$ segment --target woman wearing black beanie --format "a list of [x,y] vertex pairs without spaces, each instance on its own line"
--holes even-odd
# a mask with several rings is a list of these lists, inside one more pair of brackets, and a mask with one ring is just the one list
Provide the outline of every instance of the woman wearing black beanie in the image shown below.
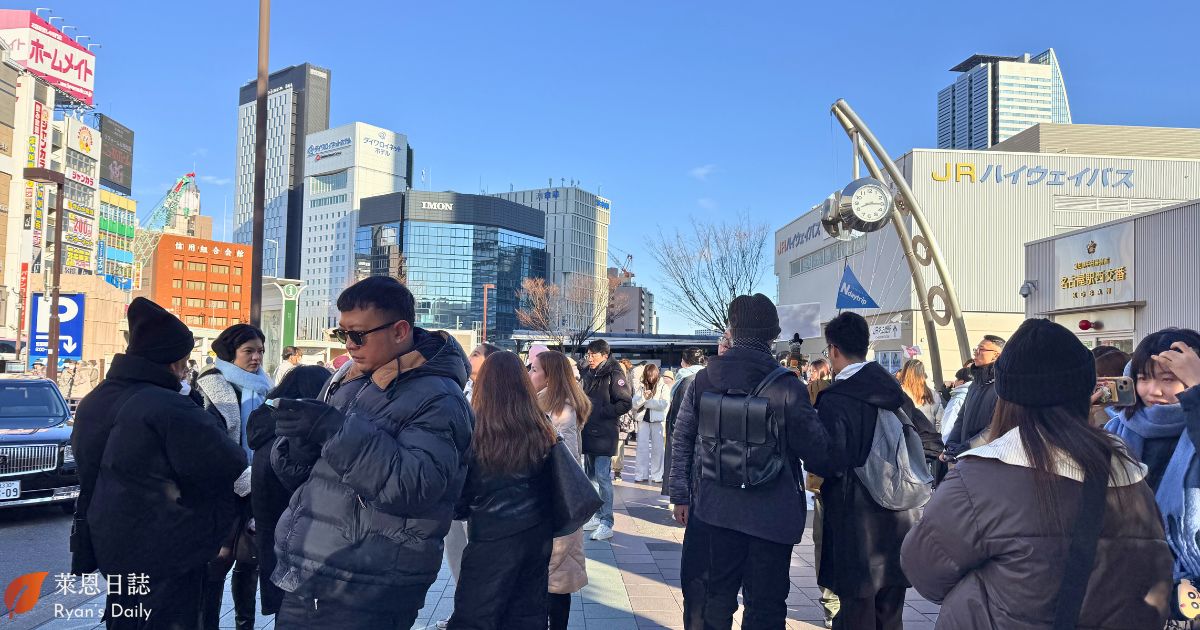
[[1016,331],[997,362],[995,386],[999,399],[991,425],[992,442],[964,453],[936,491],[921,520],[903,542],[901,561],[906,575],[921,595],[941,605],[937,628],[1162,628],[1166,619],[1171,581],[1171,556],[1143,466],[1132,459],[1120,441],[1089,423],[1090,397],[1095,386],[1095,358],[1069,330],[1048,320],[1031,318]]

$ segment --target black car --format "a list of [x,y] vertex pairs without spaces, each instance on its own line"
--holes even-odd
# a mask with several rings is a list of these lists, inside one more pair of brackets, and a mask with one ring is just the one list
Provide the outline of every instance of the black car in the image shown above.
[[49,380],[33,378],[0,379],[0,509],[21,506],[59,504],[65,512],[72,513],[79,493],[79,479],[71,444],[73,420],[66,401],[55,384]]

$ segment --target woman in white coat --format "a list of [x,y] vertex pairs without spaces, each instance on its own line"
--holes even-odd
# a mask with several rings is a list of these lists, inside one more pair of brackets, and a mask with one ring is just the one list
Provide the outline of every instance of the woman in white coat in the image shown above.
[[[591,402],[575,377],[573,367],[566,356],[557,351],[543,351],[530,359],[529,376],[534,386],[539,392],[539,404],[576,460],[580,460],[581,443],[580,431],[591,411]],[[571,603],[571,594],[580,591],[588,582],[583,544],[583,532],[581,528],[572,534],[554,539],[549,569],[548,602],[549,630],[567,630]]]
[[670,403],[670,387],[661,379],[658,366],[648,363],[642,372],[640,385],[633,399],[633,409],[638,421],[638,434],[635,482],[649,481],[660,484],[664,476],[663,456],[665,444],[664,424]]

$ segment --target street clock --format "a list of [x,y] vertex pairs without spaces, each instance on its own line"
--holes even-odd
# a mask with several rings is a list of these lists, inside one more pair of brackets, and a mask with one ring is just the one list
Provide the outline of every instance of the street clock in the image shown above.
[[846,186],[837,198],[837,206],[832,218],[838,219],[841,225],[841,231],[870,232],[879,230],[890,220],[895,207],[893,195],[884,183],[870,177],[855,180]]

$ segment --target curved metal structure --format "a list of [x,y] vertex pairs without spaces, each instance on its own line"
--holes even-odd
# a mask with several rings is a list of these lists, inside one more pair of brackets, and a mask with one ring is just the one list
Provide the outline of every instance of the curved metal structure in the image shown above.
[[[854,171],[857,178],[860,157],[873,178],[886,181],[872,154],[883,164],[883,168],[899,192],[898,206],[901,211],[893,213],[891,220],[903,248],[917,295],[929,341],[932,372],[940,379],[943,373],[936,328],[938,324],[953,324],[962,362],[968,361],[970,345],[962,313],[952,279],[944,260],[939,246],[915,196],[899,169],[866,125],[843,98],[833,104],[831,110],[851,140],[854,154]],[[934,267],[942,284],[927,288],[920,268],[930,265]],[[914,239],[904,223],[905,212],[912,217],[921,234]],[[935,298],[941,299],[946,308],[943,313],[934,312],[933,303]],[[914,242],[919,242],[925,251],[925,256],[918,258],[914,251]]]

